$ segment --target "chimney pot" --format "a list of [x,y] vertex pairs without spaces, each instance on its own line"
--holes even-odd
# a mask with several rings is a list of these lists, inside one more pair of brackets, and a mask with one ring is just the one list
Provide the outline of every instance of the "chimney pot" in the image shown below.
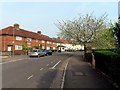
[[18,30],[19,30],[19,24],[14,24],[14,28]]
[[60,39],[60,37],[57,38]]
[[37,31],[38,34],[41,34],[41,31]]

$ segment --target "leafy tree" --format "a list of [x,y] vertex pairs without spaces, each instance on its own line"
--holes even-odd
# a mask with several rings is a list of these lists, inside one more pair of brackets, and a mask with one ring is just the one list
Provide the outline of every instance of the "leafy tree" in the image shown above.
[[87,14],[85,15],[82,16],[82,15],[78,18],[76,18],[72,20],[68,20],[60,22],[59,21],[57,25],[56,23],[56,25],[60,31],[58,35],[59,36],[60,36],[68,40],[71,40],[72,39],[80,43],[81,44],[83,44],[85,46],[89,44],[89,43],[93,43],[100,31],[105,29],[107,25],[106,23],[106,19],[107,15],[105,14],[98,18],[97,18],[91,14],[92,15]]
[[104,30],[103,30],[100,32],[99,33],[94,41],[94,43],[91,43],[91,46],[96,47],[98,49],[109,49],[117,47],[115,46],[116,42],[114,38],[113,37],[112,31],[110,29],[106,29]]
[[35,45],[36,49],[42,49],[42,44],[38,44],[36,47]]
[[25,43],[22,43],[22,50],[25,51],[26,54],[28,50],[27,43],[28,42],[23,42]]
[[[65,39],[70,40],[71,40],[71,39],[76,41],[80,43],[78,44],[82,44],[84,45],[85,55],[86,55],[87,50],[85,49],[89,46],[93,46],[93,44],[96,48],[97,47],[101,45],[101,49],[103,46],[107,46],[109,45],[109,43],[110,42],[113,40],[110,35],[111,32],[110,32],[105,29],[109,26],[109,22],[107,20],[107,16],[108,15],[104,14],[98,18],[97,18],[91,14],[90,15],[88,14],[84,15],[80,15],[78,18],[74,18],[73,20],[68,20],[64,21],[64,20],[61,22],[58,21],[58,23],[56,25],[60,31],[58,34],[58,36],[59,36]],[[106,35],[109,34],[109,36]],[[109,40],[109,42],[108,42],[107,40]],[[111,46],[109,46],[110,48]],[[113,44],[110,44],[111,45]]]
[[25,52],[27,55],[29,51],[33,50],[33,47],[29,47],[27,46],[27,42],[23,42],[25,43],[22,43],[22,50],[25,51]]
[[60,22],[58,22],[57,26],[60,31],[58,35],[59,36],[60,36],[68,40],[72,40],[71,39],[76,41],[80,43],[81,44],[83,44],[86,49],[86,46],[92,46],[93,43],[95,47],[98,44],[99,45],[97,42],[99,38],[97,37],[100,36],[101,30],[103,33],[103,30],[105,30],[107,26],[106,20],[107,16],[106,14],[102,15],[101,17],[97,18],[91,14],[92,15],[87,14],[85,15],[82,16],[82,15],[78,18],[72,19],[74,20],[68,20]]
[[116,40],[118,48],[120,48],[120,23],[118,22],[119,23],[115,23],[115,25],[113,25],[111,29],[113,33],[113,35]]

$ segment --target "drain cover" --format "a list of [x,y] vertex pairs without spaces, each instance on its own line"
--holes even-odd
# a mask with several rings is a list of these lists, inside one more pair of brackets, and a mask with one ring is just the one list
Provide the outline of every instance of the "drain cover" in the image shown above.
[[74,72],[74,75],[77,76],[85,76],[85,73],[81,72]]

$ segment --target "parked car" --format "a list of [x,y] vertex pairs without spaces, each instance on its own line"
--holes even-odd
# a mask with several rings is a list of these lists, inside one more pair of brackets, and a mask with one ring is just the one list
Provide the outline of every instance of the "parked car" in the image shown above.
[[44,56],[45,55],[43,51],[44,50],[37,49],[33,49],[35,50],[32,50],[29,54],[30,57],[34,56],[41,57],[39,56]]
[[45,50],[43,51],[46,56],[48,55],[52,55],[52,51],[50,50]]

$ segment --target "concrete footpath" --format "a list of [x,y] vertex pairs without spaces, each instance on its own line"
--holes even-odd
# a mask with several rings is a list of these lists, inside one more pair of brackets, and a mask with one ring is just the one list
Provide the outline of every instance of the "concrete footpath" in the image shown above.
[[74,54],[69,61],[66,72],[64,87],[65,88],[116,88],[109,82],[108,81],[108,80],[100,75],[101,74],[96,73],[95,69],[92,68],[89,63],[83,61],[82,58],[82,53],[80,57],[80,53],[76,53],[78,54]]
[[29,58],[28,55],[13,55],[15,56],[11,55],[13,56],[0,56],[0,63],[5,62],[13,61],[16,60],[20,60]]

